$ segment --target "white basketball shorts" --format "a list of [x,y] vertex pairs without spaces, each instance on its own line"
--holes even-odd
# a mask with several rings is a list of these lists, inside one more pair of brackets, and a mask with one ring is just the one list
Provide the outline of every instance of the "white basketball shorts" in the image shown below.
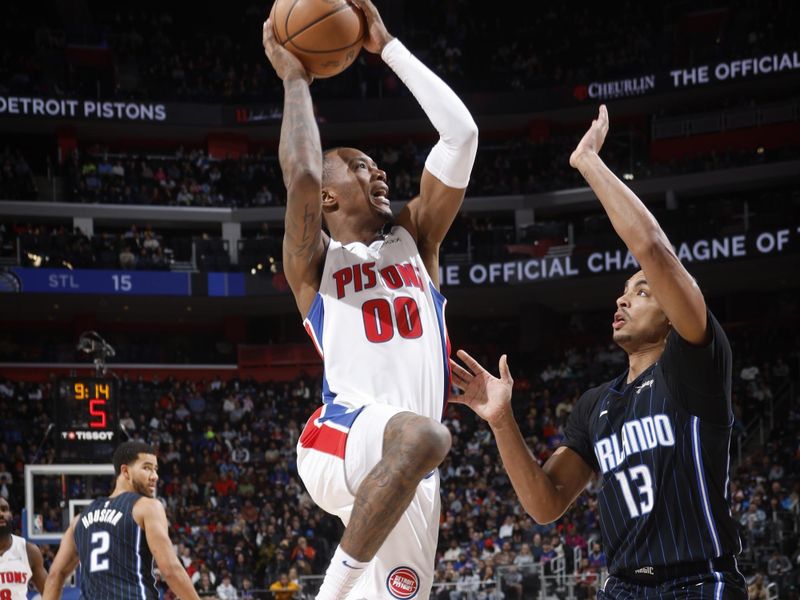
[[[354,494],[365,477],[381,459],[384,431],[389,420],[404,409],[381,404],[368,405],[358,409],[349,409],[340,405],[328,404],[322,406],[311,416],[301,435],[297,446],[299,474],[313,500],[324,510],[339,517],[347,526],[353,508]],[[410,504],[348,596],[348,600],[428,600],[432,584],[440,514],[439,480],[438,471],[434,471],[420,483]]]

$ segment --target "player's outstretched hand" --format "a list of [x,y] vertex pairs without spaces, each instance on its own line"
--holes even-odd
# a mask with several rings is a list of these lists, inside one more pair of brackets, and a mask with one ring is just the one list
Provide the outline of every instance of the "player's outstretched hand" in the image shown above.
[[268,19],[263,23],[262,34],[262,41],[265,51],[267,57],[281,80],[293,77],[304,78],[309,84],[313,79],[307,72],[298,58],[276,41],[271,21]]
[[568,160],[573,168],[578,168],[581,157],[590,154],[599,154],[609,129],[609,119],[607,109],[605,105],[601,105],[599,109],[598,117],[593,121],[589,129],[580,141]]
[[464,350],[459,350],[456,355],[468,366],[467,370],[452,360],[450,361],[453,383],[465,394],[458,396],[451,396],[450,401],[467,405],[479,416],[493,426],[511,414],[511,401],[513,381],[508,365],[506,354],[502,355],[499,361],[500,379],[494,377]]
[[377,9],[371,0],[347,0],[353,5],[364,13],[367,23],[367,34],[362,47],[370,53],[380,54],[385,46],[394,38],[387,30]]

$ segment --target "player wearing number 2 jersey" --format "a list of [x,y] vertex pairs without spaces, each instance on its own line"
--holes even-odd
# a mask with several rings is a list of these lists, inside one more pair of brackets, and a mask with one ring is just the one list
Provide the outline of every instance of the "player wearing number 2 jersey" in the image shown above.
[[[448,347],[444,322],[444,300],[438,291],[438,248],[461,205],[477,149],[477,129],[467,109],[452,90],[389,34],[370,0],[351,0],[365,15],[369,31],[363,48],[381,56],[411,91],[440,135],[422,171],[420,195],[408,203],[395,219],[391,211],[386,174],[363,151],[342,147],[322,153],[309,90],[309,77],[298,60],[275,41],[270,22],[264,24],[263,41],[268,58],[283,82],[285,95],[279,155],[288,197],[283,258],[284,271],[307,329],[324,361],[323,404],[308,421],[298,443],[298,471],[315,502],[328,512],[338,515],[347,526],[329,567],[316,600],[413,598],[427,600],[432,583],[439,514],[438,475],[435,470],[450,448],[450,434],[440,421],[449,389]],[[322,230],[323,220],[330,236]]]
[[151,447],[141,442],[129,441],[123,443],[115,450],[113,460],[117,478],[115,487],[110,496],[97,499],[73,520],[65,533],[45,584],[43,600],[57,600],[61,595],[65,581],[80,563],[81,567],[80,580],[81,599],[102,598],[112,600],[125,600],[133,598],[144,600],[157,600],[160,596],[155,584],[153,569],[154,560],[170,588],[182,599],[199,598],[185,570],[176,555],[168,535],[168,524],[163,506],[155,497],[157,479],[157,459]]
[[664,232],[642,202],[605,166],[598,154],[608,129],[608,115],[604,106],[570,158],[597,195],[616,230],[642,268],[625,283],[612,323],[613,339],[628,355],[629,370],[612,380],[582,395],[567,422],[565,443],[540,468],[527,449],[510,407],[512,381],[505,358],[501,359],[501,380],[492,377],[466,353],[458,352],[470,370],[453,365],[454,383],[466,392],[461,400],[491,424],[506,469],[523,506],[540,523],[558,519],[596,473],[600,480],[598,503],[601,529],[610,575],[597,599],[743,599],[748,596],[735,560],[741,546],[727,500],[729,452],[733,415],[731,405],[731,350],[723,329],[709,311],[699,287],[680,262]]

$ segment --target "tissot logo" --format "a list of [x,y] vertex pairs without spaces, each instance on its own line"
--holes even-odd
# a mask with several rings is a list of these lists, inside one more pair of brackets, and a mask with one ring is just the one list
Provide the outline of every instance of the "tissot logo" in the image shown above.
[[75,431],[62,431],[61,434],[62,439],[68,440],[95,441],[113,441],[115,434],[113,431],[84,431],[79,430]]

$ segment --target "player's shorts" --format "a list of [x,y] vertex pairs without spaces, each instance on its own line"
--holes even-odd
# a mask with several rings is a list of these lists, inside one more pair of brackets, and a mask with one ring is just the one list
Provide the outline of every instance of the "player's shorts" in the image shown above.
[[748,594],[744,578],[736,569],[734,560],[732,570],[721,570],[701,572],[656,583],[643,583],[611,575],[606,581],[603,589],[598,591],[597,600],[611,600],[635,598],[645,600],[657,599],[674,600],[747,600]]
[[[320,508],[339,517],[347,526],[353,508],[354,494],[365,477],[381,459],[384,431],[389,420],[404,409],[375,403],[358,409],[347,409],[339,405],[324,405],[310,417],[297,443],[298,472],[312,498]],[[401,600],[405,599],[428,600],[433,581],[435,554],[437,548],[440,507],[438,470],[421,481],[410,504],[348,596],[348,600]]]

